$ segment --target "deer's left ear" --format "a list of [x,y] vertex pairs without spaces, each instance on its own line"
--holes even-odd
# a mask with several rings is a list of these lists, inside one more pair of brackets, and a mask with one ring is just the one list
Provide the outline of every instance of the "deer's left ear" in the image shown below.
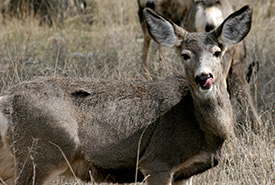
[[[158,43],[166,47],[170,48],[176,46],[180,44],[185,34],[185,32],[187,33],[184,29],[179,27],[169,20],[163,17],[156,13],[152,10],[148,8],[145,8],[144,11],[143,11],[148,30],[152,38]],[[182,35],[180,37],[177,33],[176,29],[182,29],[181,31]]]
[[250,6],[246,5],[239,10],[235,12],[225,19],[223,23],[215,30],[213,32],[215,35],[222,43],[227,48],[231,47],[233,45],[238,43],[244,39],[250,31],[252,22],[252,14],[253,10]]

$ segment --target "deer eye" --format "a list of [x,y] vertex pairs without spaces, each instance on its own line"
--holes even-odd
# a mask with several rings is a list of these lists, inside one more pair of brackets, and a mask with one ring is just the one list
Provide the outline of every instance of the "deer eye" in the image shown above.
[[191,52],[188,50],[183,50],[181,54],[181,57],[185,60],[189,60],[191,57]]
[[213,56],[218,57],[220,57],[222,53],[222,51],[220,47],[216,46],[215,45],[212,49]]
[[216,57],[220,57],[221,55],[221,51],[217,51],[215,52],[214,53],[215,58]]

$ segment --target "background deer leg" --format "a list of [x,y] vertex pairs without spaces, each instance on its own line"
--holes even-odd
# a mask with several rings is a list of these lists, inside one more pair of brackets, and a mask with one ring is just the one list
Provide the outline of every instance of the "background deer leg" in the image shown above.
[[165,51],[164,53],[165,50],[163,46],[159,45],[158,50],[159,48],[159,59],[160,63],[159,72],[159,76],[163,76],[161,75],[164,67],[165,57],[164,58]]
[[151,38],[148,34],[149,33],[145,33],[144,38],[143,48],[142,55],[143,63],[143,67],[147,69],[148,71],[148,53],[150,44]]
[[152,80],[152,78],[149,71],[148,64],[148,56],[149,48],[151,40],[151,38],[149,34],[148,35],[148,31],[144,30],[144,41],[142,53],[143,67],[143,68],[145,72],[145,74],[149,80]]
[[152,63],[154,60],[156,53],[160,46],[159,44],[154,41],[153,41],[151,49],[150,57],[149,58],[148,63]]

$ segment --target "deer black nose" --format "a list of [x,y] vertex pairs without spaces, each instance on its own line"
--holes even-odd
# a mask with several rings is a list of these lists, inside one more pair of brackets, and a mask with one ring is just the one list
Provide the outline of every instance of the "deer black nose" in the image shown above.
[[214,25],[210,24],[206,24],[205,28],[205,32],[209,32],[213,30],[215,27]]
[[213,81],[213,75],[211,74],[202,74],[200,75],[195,77],[195,82],[200,85],[202,89],[210,89],[212,85]]

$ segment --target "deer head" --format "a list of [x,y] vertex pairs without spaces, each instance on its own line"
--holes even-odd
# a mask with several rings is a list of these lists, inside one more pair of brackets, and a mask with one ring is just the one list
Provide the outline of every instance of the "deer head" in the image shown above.
[[186,77],[189,81],[190,89],[193,95],[206,99],[214,97],[220,89],[226,87],[225,80],[227,74],[223,74],[222,65],[222,58],[224,53],[227,49],[243,40],[247,35],[251,29],[252,15],[252,9],[249,5],[244,7],[227,17],[218,28],[210,32],[204,33],[196,32],[198,33],[190,33],[175,24],[171,21],[159,15],[150,9],[146,8],[144,14],[148,29],[150,34],[155,41],[162,45],[170,48],[175,47],[177,52],[185,66]]

